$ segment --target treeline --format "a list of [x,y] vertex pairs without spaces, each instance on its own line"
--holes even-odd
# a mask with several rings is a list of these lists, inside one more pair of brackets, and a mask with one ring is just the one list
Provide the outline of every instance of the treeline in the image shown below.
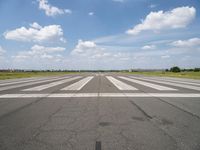
[[175,66],[168,69],[137,69],[121,70],[53,70],[55,69],[51,70],[30,70],[14,69],[3,69],[1,70],[0,68],[0,72],[31,72],[35,73],[40,72],[152,72],[157,71],[174,72],[200,72],[200,68],[186,69],[185,68],[183,69],[177,66]]
[[182,69],[177,66],[173,66],[175,67],[172,67],[169,69],[164,70],[167,72],[193,72],[191,71],[196,72],[200,72],[200,68],[186,69]]
[[79,70],[30,70],[16,69],[3,69],[1,70],[0,71],[1,72],[79,72]]
[[5,70],[0,70],[0,72],[36,72],[34,73],[41,72],[114,72],[129,71],[127,70],[28,70],[14,69],[3,69]]

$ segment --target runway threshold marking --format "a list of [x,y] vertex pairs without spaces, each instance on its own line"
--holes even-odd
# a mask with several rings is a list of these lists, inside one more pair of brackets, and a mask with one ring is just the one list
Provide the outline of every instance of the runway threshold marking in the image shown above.
[[143,79],[152,79],[160,81],[165,81],[175,83],[187,84],[196,86],[200,86],[200,83],[196,83],[190,82],[186,81],[188,82],[184,81],[181,81],[172,79],[158,78],[153,77],[149,78],[148,76],[148,78],[146,77]]
[[61,84],[75,80],[81,78],[81,76],[77,76],[77,77],[68,78],[66,79],[54,82],[53,82],[46,84],[34,87],[22,90],[23,91],[42,91],[42,90],[50,88]]
[[[16,84],[20,83],[18,84],[28,82],[40,81],[49,80],[49,78],[37,78],[35,79],[26,79],[17,81],[13,81],[2,83],[0,83],[0,86],[5,86],[15,84]],[[57,79],[60,77],[51,77],[51,79]]]
[[51,98],[69,98],[73,97],[75,98],[94,97],[129,97],[149,97],[157,97],[180,98],[200,98],[200,94],[196,93],[51,93],[46,93],[44,94],[4,94],[0,95],[0,98],[40,98],[44,97]]
[[200,87],[190,85],[175,83],[163,81],[154,80],[154,79],[141,78],[130,76],[129,75],[130,78],[144,80],[145,81],[149,81],[159,83],[173,86],[178,87],[189,89],[200,91]]
[[168,87],[155,84],[143,81],[138,80],[125,77],[121,76],[119,76],[119,78],[129,81],[135,83],[146,86],[147,87],[149,87],[157,90],[164,91],[177,91],[177,89],[172,88]]
[[106,76],[106,78],[120,90],[138,90],[138,89],[121,81],[114,78],[110,76]]
[[69,78],[69,76],[65,77],[60,77],[55,79],[51,79],[50,77],[50,79],[46,79],[41,81],[40,80],[38,81],[25,83],[21,84],[13,85],[8,86],[0,87],[0,91],[1,91],[17,88],[27,86],[36,84],[43,83],[51,81],[55,81],[63,79]]
[[88,76],[90,77],[87,77],[77,82],[66,87],[60,90],[80,90],[90,81],[95,77],[92,76]]

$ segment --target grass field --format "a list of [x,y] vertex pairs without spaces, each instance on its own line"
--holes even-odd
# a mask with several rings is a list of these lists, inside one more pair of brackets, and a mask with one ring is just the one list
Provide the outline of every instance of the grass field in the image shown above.
[[71,73],[74,73],[72,72],[0,72],[0,80],[8,79],[21,78],[37,77],[44,76],[52,76],[59,75],[63,75]]
[[156,72],[130,72],[130,74],[135,74],[142,75],[153,76],[168,77],[172,77],[185,78],[196,79],[200,79],[200,72],[182,72],[178,73],[168,72],[154,71]]

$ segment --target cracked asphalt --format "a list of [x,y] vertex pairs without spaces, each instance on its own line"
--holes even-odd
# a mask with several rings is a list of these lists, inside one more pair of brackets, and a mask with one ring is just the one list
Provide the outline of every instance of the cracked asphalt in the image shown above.
[[[170,98],[166,97],[162,98],[154,97],[100,97],[67,97],[51,98],[47,97],[15,98],[11,99],[5,98],[0,99],[0,149],[3,150],[93,150],[97,149],[108,150],[200,150],[200,97],[186,98]],[[96,76],[80,91],[83,93],[111,93],[122,93],[122,91],[118,90],[113,84],[106,79],[104,74],[89,74]],[[22,87],[5,91],[1,91],[1,94],[8,93],[20,93]],[[48,92],[53,93],[57,93],[61,86],[52,88]],[[96,142],[100,142],[100,147],[96,146]],[[63,87],[74,82],[73,80],[71,83],[66,83]],[[144,87],[140,92],[147,91]],[[73,91],[75,95],[79,91]],[[182,89],[184,93],[187,89]],[[109,74],[115,77],[115,74]]]

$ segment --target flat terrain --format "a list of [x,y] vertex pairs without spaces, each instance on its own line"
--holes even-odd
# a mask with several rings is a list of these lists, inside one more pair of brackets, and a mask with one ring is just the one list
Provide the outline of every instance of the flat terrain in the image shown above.
[[166,72],[158,71],[154,71],[150,72],[152,71],[148,71],[146,72],[131,72],[128,74],[139,75],[143,75],[152,76],[167,77],[172,77],[183,78],[196,79],[200,79],[200,72],[189,71],[185,72],[173,73],[175,72]]
[[79,73],[60,76],[46,77],[40,77],[21,79],[12,79],[0,81],[0,149],[3,150],[105,150],[200,150],[200,80],[175,78],[169,77],[155,77],[118,73]]
[[73,72],[0,72],[0,80],[10,79],[23,78],[37,77],[48,76],[65,75]]

